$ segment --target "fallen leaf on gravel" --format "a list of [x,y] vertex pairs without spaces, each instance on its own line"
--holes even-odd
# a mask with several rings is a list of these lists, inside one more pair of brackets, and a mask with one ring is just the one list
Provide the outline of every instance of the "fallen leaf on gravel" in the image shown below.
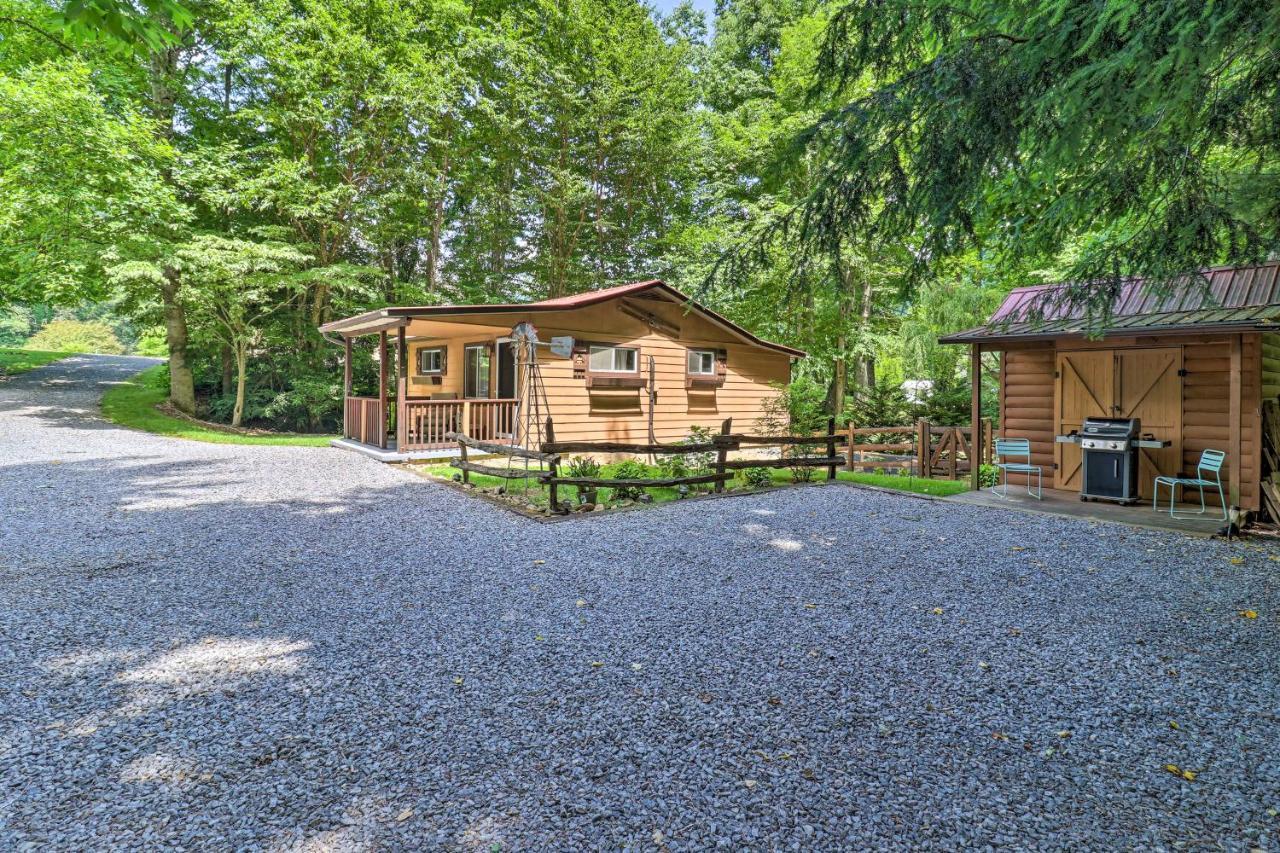
[[997,731],[992,734],[993,739],[1008,742],[1010,737],[1002,731]]
[[581,608],[586,606],[587,604],[586,600],[580,598],[576,602],[576,606]]
[[535,635],[534,639],[536,640],[534,641],[543,641],[546,639],[541,635]]
[[978,661],[978,667],[984,670],[989,670],[991,665],[984,661]]
[[396,817],[397,822],[402,822],[410,818],[414,813],[413,808],[404,808]]
[[639,663],[631,663],[631,669],[638,672],[643,669],[643,664]]
[[1233,565],[1240,565],[1245,562],[1244,558],[1239,556],[1231,557],[1229,562]]
[[1272,554],[1274,555],[1268,555],[1268,559],[1271,561],[1280,561],[1280,556],[1279,556]]
[[1027,549],[1023,546],[1011,546],[1010,550],[1013,551],[1023,551]]
[[1022,630],[1017,627],[1013,627],[1008,630],[1008,635],[1016,637],[1022,635]]
[[780,697],[774,696],[768,697],[767,703],[772,706],[778,706],[782,705],[782,701]]
[[1250,609],[1240,611],[1240,616],[1247,619],[1255,619],[1258,617],[1258,613],[1254,610]]
[[652,835],[652,841],[656,844],[660,845],[664,843],[665,837],[663,833],[659,830],[655,830]]
[[1170,728],[1174,730],[1180,730],[1180,725],[1176,721],[1170,720],[1169,723]]
[[935,615],[941,615],[944,613],[944,609],[941,607],[934,607],[931,612]]
[[456,685],[463,685],[464,681],[463,677],[454,677],[452,682]]
[[804,607],[807,609],[815,609],[819,606],[815,603],[805,603]]
[[546,563],[546,560],[542,559],[535,559],[537,560],[533,560],[533,564],[536,565],[542,565]]
[[1171,763],[1163,766],[1166,771],[1187,781],[1194,781],[1198,775],[1196,771],[1179,768],[1177,765]]
[[591,666],[595,668],[603,667],[605,662],[601,661],[592,661]]
[[1072,731],[1063,729],[1057,732],[1058,737],[1065,739],[1072,737]]
[[742,781],[743,785],[749,789],[753,789],[757,785],[757,781],[753,779],[746,779]]
[[709,703],[713,701],[715,697],[711,693],[703,692],[698,694],[698,699],[704,703]]

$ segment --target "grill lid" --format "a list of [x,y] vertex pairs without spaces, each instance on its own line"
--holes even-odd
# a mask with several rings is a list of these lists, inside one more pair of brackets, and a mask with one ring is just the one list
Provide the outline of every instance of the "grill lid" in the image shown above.
[[1085,419],[1080,431],[1083,436],[1095,438],[1120,439],[1130,439],[1135,438],[1140,434],[1141,428],[1140,419],[1132,418],[1111,418],[1091,417]]

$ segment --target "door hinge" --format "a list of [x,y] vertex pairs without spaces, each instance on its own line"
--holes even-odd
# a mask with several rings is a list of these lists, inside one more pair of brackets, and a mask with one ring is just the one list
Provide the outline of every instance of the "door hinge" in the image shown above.
[[1055,371],[1052,377],[1056,379],[1061,378],[1061,374],[1059,371]]
[[1052,470],[1058,470],[1059,466],[1058,462],[1054,462],[1053,464],[1052,462]]
[[1178,370],[1177,375],[1181,377],[1184,377],[1188,375],[1188,371],[1184,368]]

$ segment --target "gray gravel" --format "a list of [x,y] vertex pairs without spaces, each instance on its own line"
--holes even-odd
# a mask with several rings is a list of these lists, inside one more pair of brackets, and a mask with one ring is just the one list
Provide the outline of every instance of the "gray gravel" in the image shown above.
[[[1211,848],[1275,850],[1280,841],[1280,554],[1275,549],[913,499],[835,485],[540,525],[405,472],[336,450],[191,444],[118,429],[91,418],[102,385],[140,368],[139,359],[75,357],[0,386],[0,848],[370,849],[805,849],[842,847]],[[1194,782],[1173,776],[1166,763],[1197,772]]]

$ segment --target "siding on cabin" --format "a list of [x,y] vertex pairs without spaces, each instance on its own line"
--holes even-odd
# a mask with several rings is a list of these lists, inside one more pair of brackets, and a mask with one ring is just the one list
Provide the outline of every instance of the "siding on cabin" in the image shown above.
[[[1043,467],[1046,487],[1053,485],[1054,439],[1059,427],[1054,410],[1055,370],[1057,351],[1089,349],[1138,349],[1182,346],[1184,370],[1182,400],[1183,467],[1192,473],[1203,449],[1212,448],[1230,452],[1232,443],[1230,425],[1231,335],[1195,335],[1103,340],[1099,342],[1067,341],[1030,344],[1004,351],[1001,366],[1000,411],[1000,435],[1031,439],[1033,463]],[[1261,401],[1280,393],[1280,335],[1245,334],[1241,336],[1240,485],[1240,506],[1255,510],[1259,508]],[[1229,465],[1223,467],[1224,482],[1230,482]],[[1022,482],[1011,475],[1010,482]]]
[[[655,438],[664,442],[685,439],[694,425],[718,429],[724,419],[732,417],[735,431],[754,431],[766,401],[777,394],[773,384],[790,380],[791,357],[787,354],[740,342],[735,336],[696,314],[685,314],[681,306],[665,301],[633,299],[630,303],[680,329],[676,338],[621,311],[617,300],[567,311],[468,316],[466,333],[410,341],[410,396],[428,396],[448,392],[463,396],[464,344],[486,342],[507,334],[518,321],[533,322],[542,341],[567,334],[582,342],[606,343],[638,349],[640,376],[648,378],[648,356],[654,356],[657,398],[653,413]],[[559,440],[607,440],[641,442],[648,440],[649,389],[589,389],[584,378],[574,376],[572,359],[554,357],[547,348],[539,348],[538,357],[548,406]],[[703,390],[686,389],[687,354],[692,348],[726,351],[724,384]],[[448,348],[446,373],[439,386],[417,380],[417,350],[442,344]],[[492,383],[496,392],[496,358]],[[438,321],[429,328],[437,331],[442,327]]]

